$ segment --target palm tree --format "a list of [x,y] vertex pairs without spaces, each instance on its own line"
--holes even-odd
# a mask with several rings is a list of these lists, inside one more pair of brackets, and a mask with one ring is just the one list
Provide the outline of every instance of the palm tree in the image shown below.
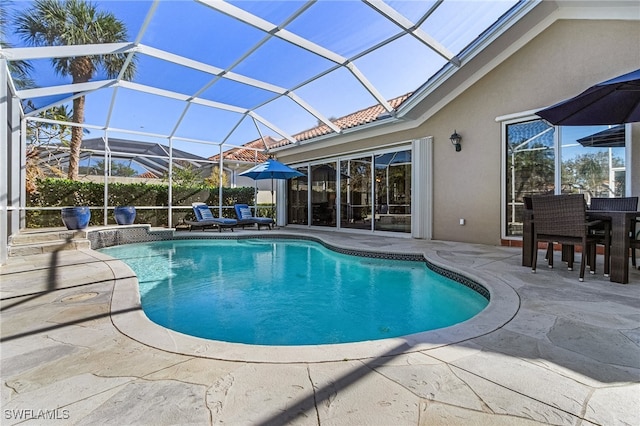
[[[126,26],[112,14],[98,11],[94,4],[81,0],[37,0],[33,7],[19,14],[16,20],[16,32],[26,43],[36,46],[55,46],[93,44],[122,42],[127,40]],[[88,82],[102,69],[110,79],[117,77],[126,60],[126,54],[112,54],[114,55],[83,56],[59,58],[51,58],[55,71],[62,76],[71,76],[73,84]],[[83,132],[81,127],[73,126],[70,145],[68,178],[74,180],[78,177],[80,150]],[[73,99],[73,113],[72,122],[77,123],[84,123],[85,97],[81,96]],[[131,79],[135,72],[135,62],[131,61],[123,74],[123,79]]]
[[[21,89],[33,87],[33,81],[30,77],[30,73],[32,70],[32,65],[25,61],[8,61],[9,71],[17,88]],[[2,1],[4,2],[0,2],[0,44],[5,48],[10,48],[14,47],[7,41],[5,30],[7,26],[9,15],[9,10],[12,5],[12,1],[7,0]]]

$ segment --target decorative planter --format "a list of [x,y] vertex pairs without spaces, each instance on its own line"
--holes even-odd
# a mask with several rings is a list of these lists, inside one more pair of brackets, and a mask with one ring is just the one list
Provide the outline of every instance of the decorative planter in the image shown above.
[[91,213],[89,207],[84,206],[80,207],[69,207],[63,208],[61,212],[62,220],[64,224],[68,230],[79,230],[87,228],[91,217]]
[[115,207],[114,214],[117,224],[122,225],[128,225],[133,224],[136,216],[136,210],[134,206],[118,206],[120,207]]

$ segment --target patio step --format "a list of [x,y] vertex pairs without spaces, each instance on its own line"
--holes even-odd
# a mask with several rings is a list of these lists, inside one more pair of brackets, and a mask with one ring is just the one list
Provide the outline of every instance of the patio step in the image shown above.
[[91,248],[91,244],[88,238],[86,231],[68,230],[61,228],[60,229],[38,230],[26,230],[9,237],[8,248],[8,256],[26,256],[30,255],[48,253],[64,250],[74,250],[86,248]]

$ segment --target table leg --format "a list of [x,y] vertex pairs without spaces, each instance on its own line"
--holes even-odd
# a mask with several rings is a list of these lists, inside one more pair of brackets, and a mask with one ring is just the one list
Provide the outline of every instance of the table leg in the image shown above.
[[533,225],[531,220],[532,218],[532,210],[525,210],[523,214],[523,233],[522,256],[522,266],[532,267],[533,251],[534,250],[533,243]]
[[630,227],[630,223],[631,217],[627,215],[621,214],[619,215],[612,215],[612,228],[611,249],[610,254],[611,258],[610,281],[625,284],[629,282],[629,261],[628,257],[630,247],[628,234]]

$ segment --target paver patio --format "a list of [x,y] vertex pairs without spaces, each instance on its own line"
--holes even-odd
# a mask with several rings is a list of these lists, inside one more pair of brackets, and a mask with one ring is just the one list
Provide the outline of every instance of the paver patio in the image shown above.
[[[269,424],[330,425],[539,424],[584,425],[640,425],[640,271],[633,269],[629,285],[614,284],[601,275],[587,275],[581,284],[576,271],[566,271],[559,261],[553,271],[541,266],[536,274],[520,265],[520,249],[342,233],[287,230],[271,231],[273,235],[312,235],[336,246],[357,249],[422,253],[433,262],[476,279],[492,291],[492,302],[480,319],[414,338],[363,343],[353,346],[331,345],[323,348],[277,349],[246,345],[208,344],[192,337],[167,343],[170,335],[148,322],[130,297],[136,281],[125,264],[87,248],[12,258],[0,270],[2,304],[1,329],[2,424],[79,424],[155,425],[174,424],[264,425]],[[253,231],[238,231],[239,236]]]

